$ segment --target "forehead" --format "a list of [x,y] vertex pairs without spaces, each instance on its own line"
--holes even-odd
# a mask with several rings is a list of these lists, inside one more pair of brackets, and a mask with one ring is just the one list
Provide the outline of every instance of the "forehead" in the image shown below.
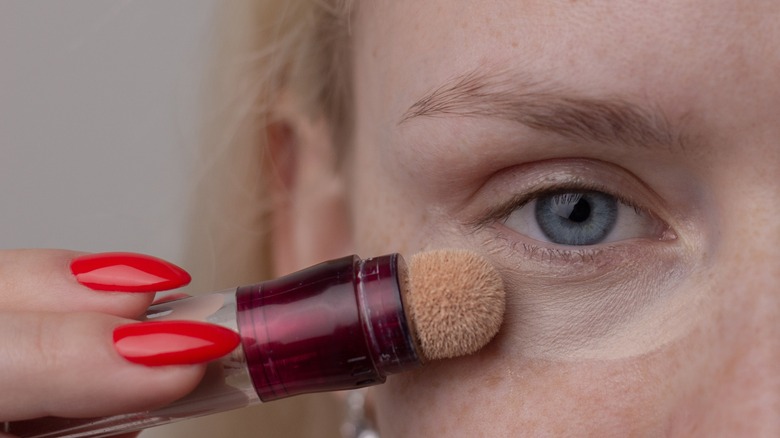
[[368,88],[383,105],[376,111],[388,117],[400,117],[415,100],[453,77],[480,68],[499,68],[522,72],[535,81],[543,81],[597,95],[627,95],[641,99],[651,99],[675,117],[720,105],[749,105],[751,110],[771,110],[777,101],[780,31],[776,21],[780,14],[780,3],[768,1],[671,1],[661,2],[511,1],[479,2],[457,1],[414,1],[397,0],[360,3],[354,22],[357,89]]

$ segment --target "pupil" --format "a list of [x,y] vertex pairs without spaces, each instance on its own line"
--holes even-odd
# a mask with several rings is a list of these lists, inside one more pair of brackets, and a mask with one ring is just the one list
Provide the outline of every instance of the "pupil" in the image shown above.
[[568,218],[570,220],[574,222],[579,223],[586,221],[590,215],[591,209],[589,203],[582,197],[574,206]]

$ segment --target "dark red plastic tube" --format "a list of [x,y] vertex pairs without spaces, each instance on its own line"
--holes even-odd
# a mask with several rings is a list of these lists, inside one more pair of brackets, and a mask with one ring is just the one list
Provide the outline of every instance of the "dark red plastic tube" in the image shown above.
[[399,275],[405,275],[403,262],[397,254],[364,260],[354,256],[323,263],[276,280],[239,288],[237,294],[237,320],[249,371],[260,400],[268,401],[303,393],[356,388],[384,382],[387,375],[419,365],[420,359],[415,348],[415,342],[404,311]]

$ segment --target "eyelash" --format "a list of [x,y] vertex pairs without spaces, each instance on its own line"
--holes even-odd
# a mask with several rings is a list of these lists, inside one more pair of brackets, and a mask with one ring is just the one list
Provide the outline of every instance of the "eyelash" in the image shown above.
[[515,196],[509,201],[501,205],[482,214],[479,219],[471,224],[477,229],[483,228],[489,225],[493,222],[506,220],[512,212],[524,206],[533,200],[545,196],[552,196],[572,192],[581,192],[588,191],[601,192],[613,197],[623,204],[634,209],[637,213],[650,214],[646,209],[642,208],[633,200],[619,194],[614,193],[610,190],[598,184],[576,183],[563,183],[535,190],[531,192]]

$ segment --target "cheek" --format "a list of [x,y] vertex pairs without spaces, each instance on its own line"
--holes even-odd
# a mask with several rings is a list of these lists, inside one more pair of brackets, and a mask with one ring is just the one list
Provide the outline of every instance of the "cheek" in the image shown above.
[[380,158],[380,153],[386,146],[364,140],[363,147],[355,148],[351,163],[348,194],[354,252],[364,257],[376,256],[391,252],[398,252],[406,256],[430,247],[457,247],[464,239],[442,221],[438,216],[437,209],[421,196],[424,186],[417,182],[412,182],[401,174],[394,160]]
[[505,355],[493,344],[476,356],[431,364],[416,372],[396,376],[375,390],[379,427],[383,437],[427,436],[571,436],[573,431],[588,431],[588,436],[660,436],[688,429],[688,425],[706,408],[693,401],[703,399],[708,387],[696,383],[708,380],[707,352],[701,350],[703,332],[695,332],[688,337],[651,354],[626,360],[561,362],[522,359]]
[[415,242],[419,240],[420,230],[424,223],[424,218],[395,191],[393,186],[381,183],[381,177],[368,179],[352,190],[351,217],[352,240],[354,244],[353,252],[364,257],[373,257],[392,252],[408,255],[420,249]]

